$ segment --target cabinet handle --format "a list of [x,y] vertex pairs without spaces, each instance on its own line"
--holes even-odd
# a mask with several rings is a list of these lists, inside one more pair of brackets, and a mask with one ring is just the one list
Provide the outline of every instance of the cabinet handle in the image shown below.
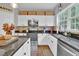
[[26,55],[26,53],[23,54]]
[[28,41],[27,44],[29,43]]
[[53,43],[52,39],[51,42]]

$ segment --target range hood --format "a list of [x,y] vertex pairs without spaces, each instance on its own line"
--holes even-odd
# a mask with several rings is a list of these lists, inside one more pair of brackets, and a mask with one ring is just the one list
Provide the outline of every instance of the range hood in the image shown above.
[[38,25],[38,21],[33,18],[29,20],[28,21],[28,26],[33,27],[37,27]]

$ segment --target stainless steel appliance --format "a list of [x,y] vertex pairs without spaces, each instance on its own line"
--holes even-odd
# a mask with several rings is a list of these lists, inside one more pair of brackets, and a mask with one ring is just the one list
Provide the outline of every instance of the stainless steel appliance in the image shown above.
[[38,22],[36,19],[33,18],[28,20],[29,32],[29,36],[31,39],[31,54],[32,56],[36,56],[37,54],[37,49],[38,41],[37,34]]

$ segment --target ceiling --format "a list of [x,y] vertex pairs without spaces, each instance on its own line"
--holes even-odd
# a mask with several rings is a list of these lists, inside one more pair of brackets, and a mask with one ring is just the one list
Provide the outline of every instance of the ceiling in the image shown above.
[[53,10],[58,3],[17,3],[18,7],[17,6],[18,10],[49,10],[53,11]]

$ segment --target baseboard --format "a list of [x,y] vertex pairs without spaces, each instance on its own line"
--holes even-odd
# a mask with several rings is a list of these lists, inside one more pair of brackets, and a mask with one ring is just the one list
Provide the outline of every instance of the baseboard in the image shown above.
[[38,45],[38,47],[50,47],[47,45]]

